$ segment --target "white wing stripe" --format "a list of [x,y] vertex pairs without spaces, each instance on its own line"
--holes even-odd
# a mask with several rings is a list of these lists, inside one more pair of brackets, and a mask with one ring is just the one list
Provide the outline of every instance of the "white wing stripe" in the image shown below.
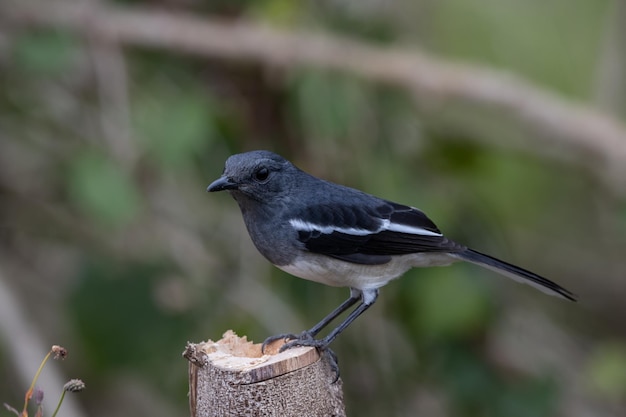
[[296,230],[307,231],[318,231],[324,234],[330,234],[336,231],[342,233],[354,235],[359,236],[363,236],[380,232],[382,228],[373,231],[365,229],[349,228],[345,228],[329,226],[323,226],[301,220],[302,219],[292,219],[288,221]]
[[371,230],[356,228],[345,228],[329,226],[330,225],[324,226],[319,225],[299,219],[292,219],[288,221],[296,230],[307,231],[318,231],[324,234],[330,234],[336,231],[342,233],[358,236],[364,236],[377,233],[386,230],[394,232],[430,236],[442,236],[442,234],[430,231],[422,228],[396,223],[392,223],[387,219],[382,220],[379,228],[375,230]]
[[403,224],[397,223],[392,223],[388,220],[385,220],[385,225],[384,229],[387,230],[402,233],[422,235],[431,236],[442,236],[442,234],[434,232],[421,228]]

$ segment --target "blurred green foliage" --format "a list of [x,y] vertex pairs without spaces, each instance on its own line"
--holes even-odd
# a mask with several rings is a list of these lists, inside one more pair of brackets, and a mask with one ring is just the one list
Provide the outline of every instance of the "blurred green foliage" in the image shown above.
[[168,268],[154,264],[112,264],[111,259],[102,259],[87,261],[79,274],[79,279],[69,295],[68,305],[69,315],[75,323],[85,349],[90,352],[88,365],[96,372],[104,377],[120,369],[129,368],[151,374],[156,378],[160,378],[159,366],[171,360],[170,353],[180,348],[180,340],[188,336],[193,324],[189,316],[178,312],[164,310],[155,299],[155,289],[166,276]]
[[596,349],[591,358],[588,365],[589,383],[594,390],[604,398],[616,400],[622,399],[626,397],[626,345],[623,343],[607,342]]
[[485,323],[485,318],[488,312],[489,302],[485,289],[480,287],[474,277],[462,276],[448,269],[438,269],[426,277],[413,280],[414,288],[410,289],[410,294],[415,294],[416,306],[411,318],[417,321],[417,329],[427,338],[434,337],[447,338],[475,334]]
[[[593,77],[604,20],[610,1],[564,0],[546,2],[535,0],[522,2],[513,0],[451,0],[436,3],[431,10],[434,23],[428,37],[431,47],[443,54],[491,64],[497,67],[513,69],[542,84],[569,95],[580,97],[590,97],[592,90],[589,81]],[[450,27],[456,28],[451,32]]]
[[453,415],[517,416],[521,417],[540,416],[549,416],[554,414],[557,394],[554,383],[550,378],[531,378],[513,382],[504,380],[473,353],[467,350],[467,345],[441,345],[442,352],[435,354],[441,362],[437,371],[440,375],[441,382],[451,394]]
[[13,57],[16,66],[31,75],[50,76],[57,76],[69,70],[71,65],[71,59],[78,46],[78,43],[75,37],[65,32],[49,31],[35,31],[35,32],[23,34],[17,37],[16,42],[12,45],[13,53]]
[[69,170],[67,177],[68,190],[75,203],[89,216],[96,222],[101,222],[107,226],[121,226],[132,221],[137,214],[141,203],[141,197],[130,176],[112,161],[104,156],[93,153],[84,153],[76,156]]
[[[137,376],[182,415],[186,412],[186,366],[179,356],[187,340],[216,339],[230,327],[259,341],[271,334],[309,327],[346,297],[347,291],[298,280],[265,265],[248,240],[234,202],[224,195],[204,195],[205,187],[221,173],[224,160],[232,153],[261,148],[279,151],[310,173],[424,209],[449,237],[500,257],[525,264],[564,284],[584,282],[597,265],[608,265],[606,275],[623,273],[607,248],[624,248],[624,211],[581,168],[531,154],[484,146],[454,129],[422,117],[407,92],[310,67],[280,72],[254,65],[191,57],[174,50],[150,51],[131,47],[119,51],[124,68],[129,126],[114,126],[129,136],[132,162],[122,161],[103,128],[107,115],[126,107],[104,102],[99,95],[118,81],[96,74],[93,42],[63,32],[24,29],[10,34],[10,59],[0,61],[0,201],[0,229],[11,236],[2,239],[2,251],[38,278],[32,283],[17,274],[13,278],[27,295],[40,286],[57,297],[32,315],[43,322],[51,315],[67,325],[50,326],[45,337],[66,336],[82,358],[81,377],[104,391],[108,385],[123,384],[126,372]],[[537,346],[538,362],[543,340],[534,339],[503,353],[496,341],[522,330],[501,325],[517,309],[544,311],[567,334],[596,343],[586,330],[567,327],[584,314],[590,324],[602,320],[601,309],[582,312],[473,267],[452,266],[411,272],[383,289],[380,302],[343,334],[333,346],[339,355],[350,416],[417,415],[424,395],[431,395],[448,416],[522,417],[562,415],[564,394],[575,384],[546,369],[527,368],[512,361],[529,345]],[[431,53],[512,70],[558,92],[584,99],[591,97],[608,0],[553,1],[437,0],[414,2],[296,2],[273,0],[191,2],[132,0],[118,4],[157,7],[244,22],[248,18],[284,28],[336,32],[381,45],[426,47]],[[626,390],[626,358],[621,327],[605,337],[618,343],[599,343],[585,364],[572,363],[593,392],[619,404]],[[105,415],[101,402],[85,402],[88,411]],[[252,279],[263,291],[246,291]],[[567,358],[579,356],[557,344]],[[68,263],[58,274],[55,261]],[[57,257],[52,247],[71,256]],[[60,297],[64,308],[54,310]],[[46,222],[45,232],[34,226]]]
[[140,140],[144,150],[167,169],[183,167],[191,158],[205,148],[207,142],[215,140],[216,133],[213,116],[216,112],[207,94],[202,94],[191,81],[187,86],[179,82],[172,86],[167,81],[154,83],[143,87],[143,91],[138,94],[136,100],[133,104],[134,124],[137,136]]

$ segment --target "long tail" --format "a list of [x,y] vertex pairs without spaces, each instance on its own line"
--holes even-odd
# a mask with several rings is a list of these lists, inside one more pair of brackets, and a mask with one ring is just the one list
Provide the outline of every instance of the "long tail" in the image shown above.
[[458,258],[492,270],[508,277],[522,283],[530,285],[545,293],[567,299],[573,301],[577,301],[577,296],[555,283],[541,276],[517,266],[511,264],[468,248],[466,250],[453,254]]

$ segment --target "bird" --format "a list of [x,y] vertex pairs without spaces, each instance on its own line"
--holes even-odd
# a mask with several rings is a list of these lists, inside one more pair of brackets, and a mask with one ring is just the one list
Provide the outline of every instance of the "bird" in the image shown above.
[[[299,334],[286,333],[268,337],[263,343],[262,348],[279,339],[285,340],[279,351],[299,346],[312,346],[324,350],[358,317],[376,302],[381,288],[414,267],[446,266],[458,261],[463,261],[478,265],[566,300],[576,301],[577,297],[571,292],[552,281],[528,270],[477,251],[444,236],[437,226],[420,209],[380,198],[356,189],[323,180],[305,172],[278,154],[263,149],[231,155],[226,161],[222,175],[208,186],[207,192],[228,191],[238,204],[246,227],[253,243],[260,253],[276,267],[296,277],[336,287],[347,287],[350,291],[349,298],[311,328]],[[357,306],[342,321],[323,338],[314,338],[329,324],[356,304]]]

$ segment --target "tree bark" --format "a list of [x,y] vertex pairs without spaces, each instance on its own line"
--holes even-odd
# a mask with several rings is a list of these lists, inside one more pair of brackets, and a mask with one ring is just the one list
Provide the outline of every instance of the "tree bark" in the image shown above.
[[261,345],[253,343],[229,330],[218,342],[209,341],[196,344],[188,343],[183,356],[189,360],[190,409],[192,417],[254,416],[309,417],[346,416],[343,401],[342,382],[332,369],[330,355],[318,353],[317,349],[308,347],[293,348],[281,353],[277,353],[282,342],[278,341],[267,346],[265,354],[261,354]]

